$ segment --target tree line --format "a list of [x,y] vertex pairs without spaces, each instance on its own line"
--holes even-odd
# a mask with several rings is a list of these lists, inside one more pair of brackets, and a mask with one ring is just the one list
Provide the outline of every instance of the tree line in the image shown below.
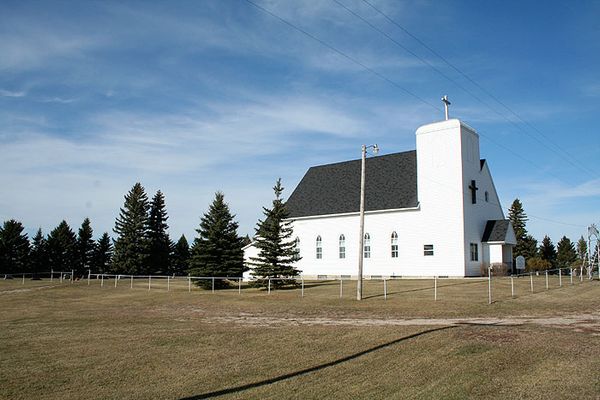
[[[93,230],[89,218],[85,218],[76,234],[64,220],[45,237],[40,227],[31,242],[21,222],[12,219],[4,222],[0,230],[0,274],[29,273],[35,275],[41,272],[58,271],[74,271],[76,277],[85,277],[88,272],[136,275],[147,275],[152,274],[233,277],[239,277],[248,269],[244,263],[243,247],[251,241],[247,234],[244,238],[238,234],[238,224],[225,201],[223,192],[217,192],[206,213],[201,217],[196,237],[190,247],[184,234],[175,243],[170,237],[164,194],[159,189],[150,201],[144,187],[137,182],[124,197],[124,203],[115,222],[113,240],[106,231],[97,240],[93,240]],[[290,223],[284,220],[289,216],[281,196],[283,188],[279,179],[274,187],[275,197],[272,208],[263,207],[264,219],[258,221],[256,229],[256,246],[260,252],[250,262],[255,268],[253,275],[258,278],[275,277],[291,277],[299,274],[292,264],[299,259],[296,243],[293,239]],[[227,281],[215,281],[217,288],[227,286]],[[286,282],[279,280],[278,285]]]
[[546,270],[560,268],[581,267],[583,261],[588,251],[588,244],[582,235],[576,243],[572,242],[568,237],[564,236],[559,240],[556,246],[548,235],[545,235],[540,244],[527,230],[526,225],[528,219],[521,202],[518,198],[513,201],[508,213],[508,217],[512,224],[516,235],[517,243],[513,250],[513,257],[522,256],[526,259],[526,271],[533,271]]

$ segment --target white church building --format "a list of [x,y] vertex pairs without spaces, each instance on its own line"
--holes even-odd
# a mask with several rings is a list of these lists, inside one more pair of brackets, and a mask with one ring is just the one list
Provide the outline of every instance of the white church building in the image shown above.
[[[512,267],[512,247],[517,243],[510,221],[506,221],[486,159],[480,159],[479,136],[474,129],[455,118],[422,126],[416,130],[416,150],[366,158],[364,242],[364,278],[445,276],[450,277],[479,276],[486,267],[498,263]],[[311,167],[286,202],[295,235],[298,241],[301,259],[295,264],[305,278],[356,278],[358,269],[361,159]],[[257,249],[251,244],[244,249],[246,262],[257,255]]]

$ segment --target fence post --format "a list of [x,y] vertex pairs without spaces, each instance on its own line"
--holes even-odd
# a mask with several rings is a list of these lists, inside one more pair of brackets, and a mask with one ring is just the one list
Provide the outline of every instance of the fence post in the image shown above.
[[53,269],[51,269],[51,273],[50,282],[53,282]]
[[492,269],[490,266],[488,269],[488,304],[491,304],[492,302],[491,282],[492,270]]
[[134,288],[133,287],[133,275],[130,275],[130,289]]
[[25,283],[25,274],[23,274],[22,277],[22,285],[26,284]]
[[384,291],[384,300],[388,299],[387,298],[387,281],[384,277],[383,281]]
[[437,301],[437,276],[434,276],[434,301]]
[[101,287],[103,287],[104,278],[104,274],[102,274],[101,277]]
[[562,270],[563,269],[559,268],[559,287],[562,287]]
[[340,280],[340,292],[339,297],[342,298],[343,296],[343,281],[341,277]]
[[118,280],[118,275],[115,274],[114,280],[115,278],[115,284],[114,286],[116,289]]
[[168,274],[167,279],[167,286],[169,292],[170,290],[170,277]]
[[514,278],[512,274],[511,276],[511,297],[515,298],[514,297]]
[[584,266],[580,267],[580,282],[583,282],[583,267]]
[[212,277],[212,291],[213,295],[215,291],[215,279],[216,278]]
[[304,280],[302,275],[301,278],[301,297],[304,297]]
[[530,286],[532,294],[534,292],[533,279],[533,274],[534,273],[530,272]]
[[74,270],[71,270],[71,276],[70,283],[73,284],[74,280]]
[[149,275],[148,290],[151,290],[151,275]]
[[241,294],[241,287],[242,281],[242,277],[240,277],[238,281],[238,294]]
[[60,282],[62,285],[63,281],[63,272],[60,272]]
[[188,275],[188,292],[191,292],[191,276]]
[[547,290],[549,289],[548,282],[548,272],[546,269],[545,274],[546,291]]
[[271,281],[269,276],[268,281],[268,294],[270,294],[271,290]]
[[90,283],[90,280],[91,270],[88,270],[87,284],[89,287]]
[[570,268],[570,284],[573,285],[573,268]]

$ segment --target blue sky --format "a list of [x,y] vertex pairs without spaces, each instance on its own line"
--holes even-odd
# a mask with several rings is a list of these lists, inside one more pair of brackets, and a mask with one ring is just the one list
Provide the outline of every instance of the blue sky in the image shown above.
[[[243,0],[181,2],[41,2],[3,1],[0,5],[0,195],[0,219],[20,219],[32,233],[40,226],[46,233],[64,219],[77,228],[85,216],[90,217],[97,236],[112,229],[125,193],[139,180],[151,196],[160,188],[166,195],[171,237],[185,233],[189,240],[217,190],[222,190],[240,224],[240,234],[251,233],[264,205],[270,205],[274,180],[281,176],[288,197],[309,166],[359,158],[361,143],[378,143],[384,154],[414,149],[416,127],[443,118],[440,96],[450,95],[452,115],[472,125],[481,135],[481,155],[488,160],[505,211],[515,197],[520,197],[530,218],[528,229],[539,240],[548,233],[555,242],[563,235],[578,239],[590,222],[599,223],[600,195],[598,117],[600,106],[600,2],[499,2],[369,1],[375,8],[360,0],[252,1],[350,57],[354,62]],[[401,26],[447,60],[458,72],[385,17]]]

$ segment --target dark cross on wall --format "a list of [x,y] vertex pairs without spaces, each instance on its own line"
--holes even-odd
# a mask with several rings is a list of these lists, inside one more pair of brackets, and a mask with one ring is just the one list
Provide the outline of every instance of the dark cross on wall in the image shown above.
[[471,184],[470,184],[469,188],[471,191],[471,196],[472,204],[476,204],[476,193],[478,189],[476,186],[476,182],[475,180],[471,180]]

